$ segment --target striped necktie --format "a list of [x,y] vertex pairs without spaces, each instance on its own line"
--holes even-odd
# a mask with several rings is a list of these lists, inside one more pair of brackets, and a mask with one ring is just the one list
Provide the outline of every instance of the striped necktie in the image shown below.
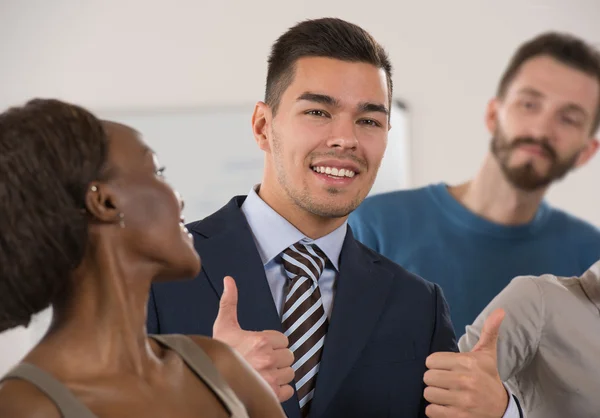
[[297,242],[282,252],[283,264],[287,275],[290,280],[282,315],[283,330],[289,341],[290,349],[294,354],[294,362],[292,366],[295,372],[295,383],[301,411],[303,417],[308,416],[311,402],[314,395],[315,385],[328,324],[321,298],[318,281],[323,271],[327,258],[325,254],[315,245],[306,245]]

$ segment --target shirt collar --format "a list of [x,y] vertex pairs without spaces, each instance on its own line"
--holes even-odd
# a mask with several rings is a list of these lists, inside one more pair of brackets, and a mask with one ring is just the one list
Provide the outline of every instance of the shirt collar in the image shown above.
[[263,264],[266,265],[291,245],[300,241],[304,244],[315,244],[325,253],[335,269],[339,271],[339,258],[347,230],[347,221],[330,233],[320,238],[313,240],[307,237],[268,205],[257,195],[259,184],[250,191],[241,208],[251,230]]

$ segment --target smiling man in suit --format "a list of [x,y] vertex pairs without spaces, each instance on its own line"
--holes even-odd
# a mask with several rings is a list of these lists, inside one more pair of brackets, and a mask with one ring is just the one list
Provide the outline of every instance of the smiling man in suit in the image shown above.
[[[245,196],[236,197],[214,214],[188,226],[203,261],[203,272],[191,282],[154,284],[149,303],[149,333],[208,334],[233,346],[260,372],[276,391],[289,418],[416,417],[433,416],[515,416],[514,403],[497,375],[495,357],[495,335],[501,319],[495,318],[485,330],[490,336],[471,353],[457,353],[455,337],[441,288],[410,273],[356,241],[347,225],[347,216],[363,201],[373,184],[387,144],[392,87],[390,62],[384,49],[362,28],[336,18],[304,21],[290,29],[274,43],[269,60],[265,101],[257,103],[251,122],[255,139],[265,156],[263,180]],[[474,384],[463,388],[463,380]]]

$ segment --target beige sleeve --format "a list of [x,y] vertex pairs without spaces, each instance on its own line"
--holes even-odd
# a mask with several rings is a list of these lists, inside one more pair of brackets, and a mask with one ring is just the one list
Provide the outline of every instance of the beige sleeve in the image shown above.
[[522,276],[513,279],[505,289],[493,299],[477,318],[473,324],[466,327],[466,332],[460,339],[458,344],[461,352],[470,351],[478,342],[481,330],[484,322],[491,312],[498,308],[504,308],[505,316],[501,326],[498,342],[498,367],[500,376],[503,381],[510,379],[530,362],[536,353],[544,323],[544,301],[538,277],[528,276]]

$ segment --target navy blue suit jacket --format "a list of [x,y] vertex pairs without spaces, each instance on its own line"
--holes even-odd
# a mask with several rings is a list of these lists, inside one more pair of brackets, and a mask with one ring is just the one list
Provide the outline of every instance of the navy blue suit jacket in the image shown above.
[[[310,418],[395,417],[424,417],[426,403],[423,399],[425,360],[430,353],[441,351],[458,351],[447,305],[439,287],[414,275],[355,240],[349,228],[342,248],[334,303],[310,413]],[[191,281],[160,283],[153,284],[148,308],[148,332],[160,334],[174,333],[212,335],[212,326],[218,311],[224,276],[234,276],[239,292],[238,314],[241,327],[247,330],[281,330],[281,323],[265,275],[264,268],[250,230],[240,207],[245,197],[237,197],[206,219],[187,225],[194,237],[195,247],[202,259],[202,272]],[[289,418],[301,418],[296,395],[282,405]]]

